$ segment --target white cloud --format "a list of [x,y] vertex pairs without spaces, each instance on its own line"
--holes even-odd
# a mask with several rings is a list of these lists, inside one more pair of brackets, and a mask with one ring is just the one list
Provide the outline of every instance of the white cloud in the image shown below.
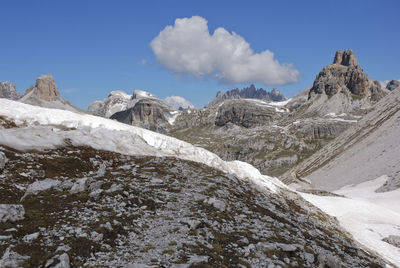
[[173,26],[169,25],[162,30],[157,37],[154,38],[150,44],[159,63],[178,74],[189,74],[198,78],[202,76],[210,76],[218,79],[223,82],[233,83],[250,82],[259,82],[270,85],[280,85],[297,82],[300,75],[299,71],[294,68],[292,64],[280,64],[274,57],[274,53],[268,50],[266,50],[260,53],[256,53],[250,48],[250,44],[239,35],[234,32],[231,33],[223,28],[217,28],[211,36],[207,24],[207,20],[199,16],[194,16],[189,18],[176,19]]

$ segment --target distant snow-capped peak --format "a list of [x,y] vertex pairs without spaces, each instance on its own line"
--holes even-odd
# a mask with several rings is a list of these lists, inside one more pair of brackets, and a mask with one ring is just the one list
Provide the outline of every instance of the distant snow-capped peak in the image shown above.
[[169,96],[164,99],[165,102],[173,108],[173,109],[178,110],[181,108],[186,109],[195,108],[193,104],[184,98],[180,96]]

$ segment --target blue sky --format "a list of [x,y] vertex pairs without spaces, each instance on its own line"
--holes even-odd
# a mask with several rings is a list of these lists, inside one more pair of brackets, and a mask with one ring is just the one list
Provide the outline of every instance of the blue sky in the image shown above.
[[220,26],[229,32],[233,31],[242,37],[257,54],[270,49],[280,63],[292,63],[300,73],[298,82],[276,86],[255,82],[256,86],[269,90],[276,87],[288,97],[311,85],[319,71],[333,60],[334,52],[339,49],[353,49],[361,65],[371,78],[377,80],[400,79],[400,15],[400,1],[206,1],[69,1],[53,0],[43,1],[1,0],[0,5],[1,14],[0,33],[0,81],[11,81],[21,93],[32,84],[40,74],[53,73],[62,96],[78,107],[86,109],[93,100],[105,98],[111,90],[122,89],[130,93],[135,89],[146,90],[162,98],[172,95],[179,95],[185,97],[197,106],[203,106],[213,98],[218,90],[224,91],[236,87],[242,87],[250,83],[223,83],[210,76],[193,77],[189,75],[174,75],[172,70],[158,63],[150,43],[168,25],[174,25],[176,18],[189,18],[195,15],[207,19],[210,35]]

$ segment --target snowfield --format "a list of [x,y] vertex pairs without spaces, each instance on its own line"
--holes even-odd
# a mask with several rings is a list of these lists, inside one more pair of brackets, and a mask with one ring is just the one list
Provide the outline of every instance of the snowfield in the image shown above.
[[334,192],[345,197],[319,196],[304,193],[300,193],[306,200],[320,208],[326,213],[337,218],[342,226],[353,235],[355,239],[366,247],[378,253],[383,257],[400,267],[400,248],[394,246],[381,240],[390,235],[395,235],[400,236],[400,189],[386,192],[374,192],[385,183],[388,177],[384,175],[376,179],[358,184],[346,186]]
[[90,146],[96,149],[116,152],[131,155],[173,156],[186,160],[202,163],[225,172],[234,174],[243,179],[251,181],[263,189],[275,192],[281,187],[287,187],[276,178],[263,175],[255,168],[249,164],[239,161],[226,162],[222,160],[216,155],[202,148],[196,147],[190,144],[171,137],[156,133],[148,130],[100,117],[61,110],[41,108],[5,99],[0,99],[0,116],[12,121],[23,127],[15,129],[5,129],[0,132],[0,144],[21,150],[34,149],[51,149],[67,145],[67,142],[77,146]]

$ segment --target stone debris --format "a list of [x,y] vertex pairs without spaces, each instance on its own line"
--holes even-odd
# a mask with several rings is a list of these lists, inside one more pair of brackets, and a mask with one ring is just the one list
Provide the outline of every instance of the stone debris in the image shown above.
[[22,220],[24,218],[25,212],[23,205],[13,204],[0,204],[0,222],[4,222],[3,223],[8,221],[10,222],[14,222],[20,220]]

